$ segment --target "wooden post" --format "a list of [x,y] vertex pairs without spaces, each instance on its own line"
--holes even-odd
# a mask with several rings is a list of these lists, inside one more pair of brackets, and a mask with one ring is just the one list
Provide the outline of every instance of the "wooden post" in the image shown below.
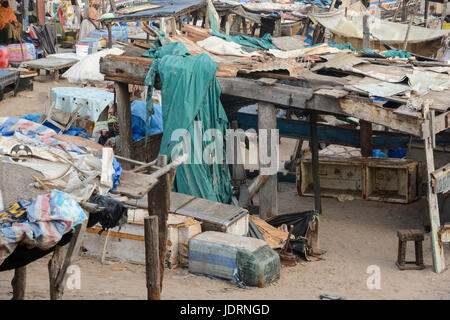
[[48,265],[50,284],[50,296],[51,300],[58,300],[62,299],[64,288],[64,283],[66,276],[66,272],[68,268],[71,264],[74,256],[78,255],[86,228],[89,216],[89,212],[85,212],[88,218],[81,224],[75,227],[71,240],[69,244],[63,261],[62,257],[64,249],[60,246],[57,245],[51,260],[49,261]]
[[427,28],[428,13],[429,11],[429,0],[425,0],[424,18],[424,25],[425,23],[424,27]]
[[[170,171],[159,178],[159,181],[156,186],[152,188],[148,194],[148,210],[149,216],[158,215],[159,231],[159,245],[160,283],[161,291],[163,282],[165,254],[167,241],[167,222],[170,205],[170,192],[171,188],[170,177]],[[158,160],[157,165],[162,168],[167,165],[167,155],[158,155]]]
[[415,6],[415,7],[412,14],[410,15],[410,19],[406,33],[405,38],[403,45],[403,50],[406,51],[408,40],[409,34],[413,20],[417,12],[418,6]]
[[401,21],[404,22],[407,20],[407,4],[408,0],[403,0],[403,5],[402,10]]
[[368,25],[368,14],[364,14],[363,17],[363,49],[367,49],[370,48],[370,33]]
[[[125,83],[115,82],[115,90],[116,92],[119,123],[120,137],[120,155],[126,158],[133,158],[133,139],[132,134],[131,115],[130,98],[130,94],[128,90],[128,84]],[[129,169],[132,167],[128,164],[124,164],[124,169]]]
[[112,34],[111,25],[110,23],[106,23],[106,25],[108,32],[108,48],[112,49]]
[[[262,174],[262,168],[273,166],[275,165],[278,172],[278,155],[272,155],[271,152],[272,147],[271,142],[271,135],[274,131],[271,129],[276,129],[277,127],[276,121],[277,109],[274,104],[259,101],[258,104],[258,127],[259,131],[258,136],[258,140],[259,162],[260,174]],[[267,182],[261,187],[259,194],[260,217],[263,219],[278,215],[278,206],[277,183],[277,172],[271,175]],[[262,141],[261,136],[262,130],[267,130],[267,151],[265,157],[269,156],[271,160],[269,164],[262,164],[263,155],[261,145],[266,141]],[[277,161],[277,163],[273,163],[273,161]]]
[[[239,135],[232,138],[235,139],[235,140],[233,144],[234,148],[234,155],[233,159],[231,176],[233,180],[238,181],[242,182],[240,183],[245,183],[246,178],[246,174],[244,165],[241,153],[241,143]],[[237,120],[233,120],[235,121],[232,121],[232,128],[235,130],[239,129],[238,128],[238,124]]]
[[158,216],[152,215],[144,218],[145,251],[146,271],[147,296],[148,300],[160,300],[161,288],[160,264],[159,251],[159,247]]
[[117,12],[117,8],[114,0],[110,0],[110,2],[111,8],[113,12]]
[[11,283],[13,290],[13,295],[12,300],[24,300],[25,296],[26,282],[26,266],[18,268],[17,267],[14,271],[14,276],[11,282]]
[[311,111],[310,116],[310,125],[311,137],[310,144],[312,156],[312,170],[314,185],[314,194],[315,208],[320,214],[322,213],[321,206],[320,186],[319,173],[319,157],[318,150],[319,146],[317,126],[318,115],[316,111]]
[[373,123],[362,120],[360,120],[360,137],[361,155],[364,157],[372,157],[373,155],[372,138],[372,124]]
[[41,25],[45,24],[45,1],[43,0],[37,0],[36,3],[36,7],[38,19],[39,25]]
[[[433,193],[432,182],[432,174],[435,168],[434,162],[433,145],[433,137],[434,133],[430,131],[430,136],[424,139],[424,145],[427,169],[427,192],[428,208],[431,227],[431,242],[433,257],[433,268],[436,273],[442,273],[445,269],[445,262],[443,245],[439,239],[440,221],[437,194]],[[424,119],[431,121],[431,112],[429,108],[429,104],[424,104],[423,109],[423,113]]]
[[50,300],[61,300],[63,292],[60,287],[58,287],[57,283],[57,279],[60,268],[62,264],[63,255],[64,251],[63,247],[57,245],[53,253],[52,257],[49,261],[48,266],[49,275],[50,291]]

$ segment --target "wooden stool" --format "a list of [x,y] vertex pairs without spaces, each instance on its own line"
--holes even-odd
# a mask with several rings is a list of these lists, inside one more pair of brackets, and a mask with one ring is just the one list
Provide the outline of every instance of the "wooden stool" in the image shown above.
[[[416,229],[408,229],[406,230],[398,230],[397,235],[399,239],[398,256],[398,260],[396,263],[397,267],[401,270],[420,270],[425,268],[423,261],[423,250],[422,243],[424,239],[424,232]],[[406,249],[407,241],[415,241],[415,249],[416,261],[405,261],[406,253]]]

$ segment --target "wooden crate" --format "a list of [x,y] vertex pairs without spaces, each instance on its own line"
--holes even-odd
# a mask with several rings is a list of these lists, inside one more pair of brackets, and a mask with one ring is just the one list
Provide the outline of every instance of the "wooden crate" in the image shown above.
[[[404,159],[382,158],[368,158],[356,157],[346,158],[320,157],[319,164],[319,175],[321,196],[337,197],[345,199],[359,199],[401,203],[409,203],[420,198],[421,190],[422,169],[419,161]],[[303,195],[314,196],[314,186],[312,174],[312,162],[310,157],[299,160],[297,167],[297,190],[299,195]]]

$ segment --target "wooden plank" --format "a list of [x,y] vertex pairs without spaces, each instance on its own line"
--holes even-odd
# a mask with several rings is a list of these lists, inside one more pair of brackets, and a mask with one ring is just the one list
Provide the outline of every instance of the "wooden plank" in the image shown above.
[[[450,111],[449,111],[434,117],[433,122],[432,129],[433,127],[433,134],[436,134],[449,128],[450,128]],[[430,130],[430,124],[431,118],[429,119],[425,119],[422,124],[421,127],[421,137],[424,139],[430,136],[431,135]]]
[[[425,138],[425,151],[427,171],[427,178],[428,186],[427,191],[428,209],[431,226],[431,243],[433,255],[433,267],[435,272],[439,274],[445,270],[445,266],[444,249],[442,243],[440,243],[439,238],[440,221],[437,194],[432,191],[432,174],[434,171],[434,158],[432,144],[432,137]],[[425,119],[429,120],[430,116],[429,104],[424,104],[423,109],[423,114]]]
[[134,83],[142,85],[144,84],[144,80],[148,72],[153,61],[153,59],[138,57],[119,56],[113,55],[108,55],[100,59],[100,72],[105,75],[105,79],[114,80],[121,80],[120,82],[130,83]]
[[389,128],[414,135],[420,137],[422,132],[421,128],[423,120],[419,119],[413,118],[395,114],[393,110],[373,105],[368,104],[361,100],[357,99],[341,99],[340,104],[342,111],[348,115],[367,121],[385,126]]
[[267,86],[262,86],[255,81],[241,78],[218,78],[218,81],[221,88],[222,94],[257,100],[258,101],[300,108],[305,108],[306,104],[306,101],[313,97],[313,90],[309,88],[301,88],[287,85],[275,84],[267,88]]
[[117,187],[114,191],[115,194],[121,194],[133,199],[139,199],[146,195],[158,182],[157,178],[155,178],[149,175],[132,172],[127,170],[123,170]]
[[450,190],[450,163],[448,163],[448,164],[441,168],[432,172],[431,175],[433,191],[433,193],[444,193]]
[[[278,152],[278,145],[273,146],[271,142],[271,134],[275,133],[272,129],[276,129],[276,120],[277,108],[271,104],[259,101],[258,106],[258,143],[259,161],[260,173],[264,175],[270,175],[270,177],[267,181],[261,188],[259,192],[259,214],[262,219],[266,219],[272,216],[278,215],[277,177],[278,167],[278,154],[276,155],[272,154],[271,149],[275,148]],[[276,166],[275,174],[267,174],[262,170],[266,168],[270,171],[273,171],[273,166]],[[261,138],[264,131],[266,134],[267,140]],[[262,144],[268,141],[264,149]],[[267,163],[267,156],[270,160],[270,163]],[[276,138],[276,145],[280,141]]]

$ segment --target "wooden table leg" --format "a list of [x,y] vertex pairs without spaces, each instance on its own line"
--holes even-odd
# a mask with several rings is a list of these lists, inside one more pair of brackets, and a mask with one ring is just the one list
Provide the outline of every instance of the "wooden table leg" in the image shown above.
[[[169,210],[170,209],[171,173],[169,172],[159,178],[157,185],[152,188],[148,194],[148,212],[149,216],[155,215],[158,216],[159,230],[159,248],[160,270],[160,286],[162,291],[164,271],[164,265],[167,240],[167,222]],[[167,155],[159,155],[158,157],[157,166],[161,167],[161,168],[167,165]]]
[[11,283],[13,290],[13,295],[12,300],[24,300],[25,296],[26,282],[26,266],[18,268],[17,267],[14,271],[14,276],[11,282]]
[[148,300],[160,300],[161,288],[161,283],[159,251],[159,236],[158,215],[152,215],[144,218],[145,244],[146,277],[147,289],[147,296]]

